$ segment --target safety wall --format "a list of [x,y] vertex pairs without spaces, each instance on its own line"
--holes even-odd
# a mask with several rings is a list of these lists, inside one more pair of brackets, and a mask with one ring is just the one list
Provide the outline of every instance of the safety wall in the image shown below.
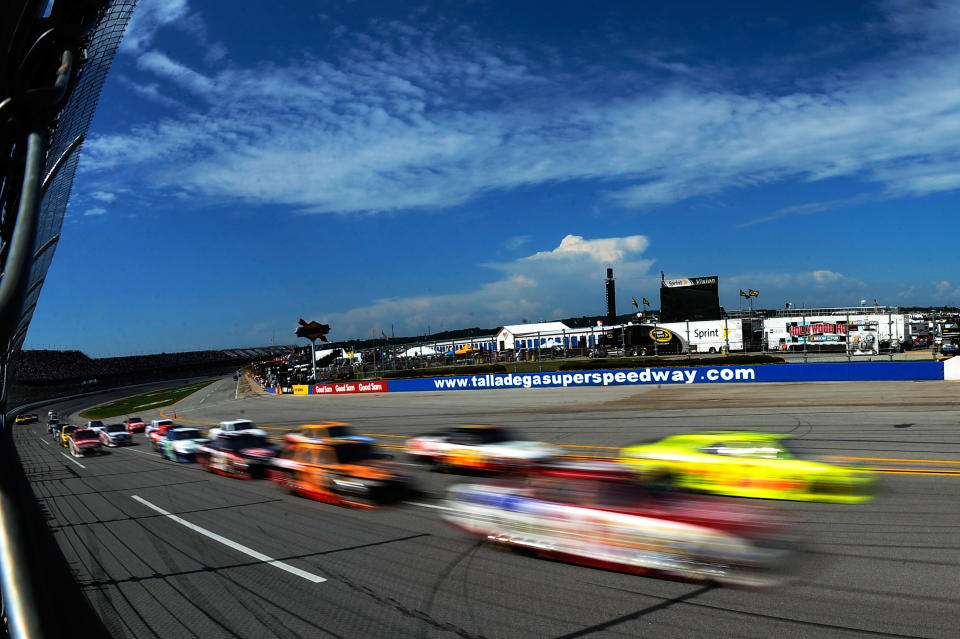
[[266,388],[270,392],[301,394],[356,394],[390,392],[548,388],[666,384],[695,384],[862,381],[898,381],[960,379],[960,359],[956,366],[948,359],[948,371],[956,377],[945,376],[945,363],[940,361],[920,362],[875,362],[780,364],[739,366],[651,368],[596,371],[488,374],[338,383],[279,389]]

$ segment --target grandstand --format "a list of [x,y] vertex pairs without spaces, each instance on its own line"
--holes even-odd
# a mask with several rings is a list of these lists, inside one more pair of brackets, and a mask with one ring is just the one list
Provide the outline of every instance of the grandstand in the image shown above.
[[289,345],[241,349],[211,350],[94,359],[79,351],[29,350],[21,351],[16,358],[14,369],[15,383],[27,385],[96,383],[101,386],[106,386],[179,377],[222,373],[237,369],[253,361],[290,352],[296,347]]

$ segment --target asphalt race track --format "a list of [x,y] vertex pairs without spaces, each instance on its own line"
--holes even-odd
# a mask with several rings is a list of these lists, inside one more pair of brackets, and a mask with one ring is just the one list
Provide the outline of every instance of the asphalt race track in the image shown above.
[[[54,444],[42,424],[16,426],[15,441],[27,475],[82,590],[111,633],[118,637],[778,637],[957,637],[960,622],[960,386],[946,382],[817,384],[515,390],[324,397],[265,396],[235,400],[235,383],[227,377],[165,411],[179,421],[212,422],[244,416],[279,433],[302,423],[342,420],[390,445],[434,427],[470,423],[494,423],[513,427],[529,438],[558,443],[583,454],[610,454],[614,447],[696,429],[737,428],[794,433],[806,450],[882,469],[880,498],[860,505],[777,503],[800,518],[803,541],[797,567],[788,584],[770,590],[737,590],[602,571],[503,551],[468,538],[438,519],[443,486],[470,479],[411,468],[424,494],[414,502],[372,511],[346,509],[291,496],[271,482],[229,479],[158,458],[139,434],[133,447],[108,450],[110,454],[75,460]],[[87,398],[51,407],[66,415],[103,400]]]

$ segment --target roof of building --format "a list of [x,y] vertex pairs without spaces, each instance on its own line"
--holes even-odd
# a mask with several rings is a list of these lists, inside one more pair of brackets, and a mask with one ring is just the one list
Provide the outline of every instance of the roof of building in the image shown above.
[[501,327],[501,331],[505,330],[515,335],[527,335],[540,332],[552,333],[573,330],[562,322],[542,322],[540,323],[514,325]]

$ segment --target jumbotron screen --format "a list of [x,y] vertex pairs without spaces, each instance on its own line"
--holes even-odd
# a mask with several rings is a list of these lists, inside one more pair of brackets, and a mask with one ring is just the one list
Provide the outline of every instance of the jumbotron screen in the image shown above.
[[661,312],[660,321],[666,323],[670,322],[710,320],[721,319],[718,291],[718,276],[661,280],[660,305]]

